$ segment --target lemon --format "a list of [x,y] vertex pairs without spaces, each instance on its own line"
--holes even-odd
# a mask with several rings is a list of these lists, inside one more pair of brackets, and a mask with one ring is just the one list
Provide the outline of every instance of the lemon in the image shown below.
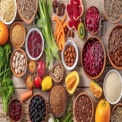
[[52,77],[50,76],[46,76],[42,81],[41,87],[42,85],[42,91],[45,91],[51,89],[52,85],[53,85],[52,81]]

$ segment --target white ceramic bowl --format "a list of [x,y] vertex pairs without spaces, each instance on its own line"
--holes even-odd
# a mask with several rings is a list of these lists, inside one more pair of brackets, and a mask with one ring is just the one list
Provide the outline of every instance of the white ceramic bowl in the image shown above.
[[[67,70],[73,70],[77,64],[78,60],[78,49],[74,41],[70,40],[68,40],[65,44],[64,48],[61,53],[62,62],[64,66]],[[64,60],[64,55],[63,55],[66,47],[68,46],[66,45],[72,45],[75,49],[76,54],[76,58],[75,62],[71,67],[67,66]]]
[[[26,38],[25,45],[26,52],[28,56],[31,60],[38,60],[41,56],[43,52],[44,48],[44,39],[42,34],[40,30],[36,28],[32,28],[32,30],[31,28],[27,34]],[[31,56],[27,47],[28,47],[27,42],[28,44],[28,39],[31,32],[34,32],[32,31],[37,31],[40,35],[42,39],[42,48],[41,52],[38,57],[35,58]]]
[[17,11],[17,5],[16,0],[14,0],[15,4],[15,11],[14,16],[12,20],[8,22],[4,21],[0,15],[0,19],[4,24],[8,25],[12,24],[16,17]]
[[[117,70],[116,70],[113,69],[109,71],[106,75],[104,79],[103,85],[103,89],[104,95],[106,99],[109,103],[113,105],[118,103],[120,101],[122,94],[122,78],[120,74]],[[106,85],[106,80],[109,74],[113,72],[115,72],[118,76],[120,80],[120,85],[121,83],[120,88],[121,88],[120,93],[120,97],[119,95],[118,99],[114,100],[116,101],[112,101],[107,97],[106,92],[106,88],[108,88],[104,85]],[[111,80],[111,84],[113,84],[113,80],[112,82]],[[113,90],[111,87],[111,91]],[[111,96],[113,95],[111,92]],[[116,81],[117,80],[114,81],[115,83]],[[115,90],[115,92],[116,92],[116,91]]]

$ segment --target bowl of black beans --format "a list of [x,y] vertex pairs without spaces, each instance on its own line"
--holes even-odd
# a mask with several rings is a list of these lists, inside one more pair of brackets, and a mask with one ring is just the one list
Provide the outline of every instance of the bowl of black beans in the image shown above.
[[37,94],[33,96],[30,101],[29,108],[29,115],[31,122],[40,122],[45,121],[46,117],[47,111],[46,103],[44,99],[41,95]]

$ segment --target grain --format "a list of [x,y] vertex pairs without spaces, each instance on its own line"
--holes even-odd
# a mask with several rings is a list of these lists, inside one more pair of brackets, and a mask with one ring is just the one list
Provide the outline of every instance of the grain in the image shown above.
[[20,45],[24,40],[24,31],[22,26],[18,24],[16,25],[12,28],[12,35],[11,33],[12,37],[12,42],[16,45]]
[[9,22],[13,19],[15,12],[15,4],[14,0],[0,0],[0,15],[3,20],[7,22]]
[[106,97],[107,97],[109,101],[114,102],[116,102],[119,98],[121,94],[121,80],[117,73],[115,72],[111,72],[107,77],[105,83],[105,89]]

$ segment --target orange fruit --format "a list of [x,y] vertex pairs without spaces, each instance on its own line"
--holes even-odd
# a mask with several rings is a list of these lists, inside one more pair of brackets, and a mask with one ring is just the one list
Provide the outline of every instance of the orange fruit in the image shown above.
[[4,23],[0,21],[0,45],[4,45],[7,41],[9,36],[9,32],[8,28]]

